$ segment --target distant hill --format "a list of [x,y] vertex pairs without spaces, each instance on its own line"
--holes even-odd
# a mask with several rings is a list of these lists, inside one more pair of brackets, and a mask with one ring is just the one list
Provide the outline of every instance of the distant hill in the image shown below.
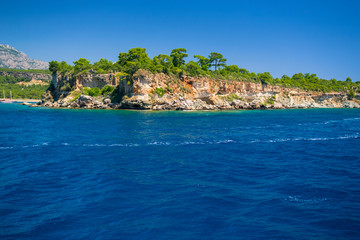
[[9,45],[4,45],[0,44],[0,68],[4,68],[23,69],[48,69],[49,65],[49,63],[42,61],[29,58],[26,54],[14,48]]

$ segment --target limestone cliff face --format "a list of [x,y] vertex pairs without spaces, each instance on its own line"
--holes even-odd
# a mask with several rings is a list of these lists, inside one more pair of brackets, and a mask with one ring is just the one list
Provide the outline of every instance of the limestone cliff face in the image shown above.
[[75,77],[65,74],[61,74],[55,73],[51,75],[52,83],[55,87],[56,88],[60,88],[68,84],[73,88],[77,89],[81,89],[85,87],[93,88],[96,87],[100,88],[100,89],[106,85],[109,85],[114,86],[118,85],[118,80],[115,76],[115,74],[97,74],[79,75]]
[[159,110],[206,110],[229,109],[287,108],[323,108],[360,107],[359,102],[360,98],[357,94],[356,99],[349,100],[347,94],[337,93],[331,93],[309,92],[303,90],[287,88],[276,86],[266,85],[259,83],[233,81],[223,80],[219,81],[210,79],[205,77],[189,77],[185,76],[179,79],[173,78],[164,74],[153,74],[146,71],[140,70],[132,78],[132,92],[124,92],[121,94],[129,96],[122,101],[122,106],[129,108],[137,108]]
[[106,85],[108,85],[116,87],[118,84],[118,78],[115,77],[115,74],[97,74],[79,75],[75,77],[70,75],[54,73],[51,77],[51,81],[52,85],[50,91],[45,94],[45,99],[53,99],[50,101],[59,101],[63,99],[68,96],[69,92],[73,89],[80,90],[86,87],[93,88],[97,87],[101,89]]
[[[52,94],[56,106],[56,101],[61,102],[61,106],[70,107],[105,108],[141,109],[158,110],[219,110],[272,108],[276,109],[289,108],[360,108],[360,98],[358,94],[354,99],[349,99],[346,93],[329,93],[313,92],[276,86],[266,85],[259,83],[224,80],[215,80],[205,77],[194,77],[184,76],[179,78],[161,73],[155,74],[144,70],[140,70],[130,78],[119,79],[116,74],[97,74],[81,76],[71,79],[65,76],[54,76],[53,83],[56,89]],[[119,97],[117,102],[112,101],[108,98],[103,98],[91,99],[91,97],[81,98],[71,103],[67,104],[66,91],[61,90],[65,84],[70,84],[72,88],[78,89],[78,91],[84,87],[96,87],[101,88],[106,85],[110,85],[117,87],[115,91]],[[42,103],[51,107],[51,98],[45,98]],[[81,99],[85,99],[89,104],[83,103]]]
[[114,86],[118,85],[118,80],[115,76],[114,74],[90,74],[88,75],[81,75],[76,78],[76,88],[82,88],[86,87],[93,88],[97,87],[101,89],[102,88],[106,85],[109,85]]

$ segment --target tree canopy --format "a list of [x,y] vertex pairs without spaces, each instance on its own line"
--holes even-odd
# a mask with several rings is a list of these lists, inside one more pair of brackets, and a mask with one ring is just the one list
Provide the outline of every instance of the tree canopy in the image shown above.
[[73,62],[74,64],[74,69],[75,73],[79,73],[83,72],[87,70],[89,70],[93,67],[92,66],[88,60],[84,58],[80,58],[79,60]]
[[134,49],[130,49],[127,53],[120,53],[119,56],[118,66],[121,70],[130,74],[136,73],[135,72],[139,69],[148,69],[151,64],[151,60],[148,56],[145,48],[132,48]]
[[198,55],[194,55],[194,58],[197,58],[198,60],[197,62],[203,70],[207,71],[210,68],[211,64],[210,59],[203,56]]
[[113,67],[113,62],[103,58],[102,57],[99,61],[94,63],[94,69],[95,69],[97,73],[105,73],[112,69]]
[[218,67],[223,66],[223,67],[227,65],[226,64],[227,59],[223,58],[223,55],[219,53],[213,52],[211,52],[209,57],[210,65],[215,67],[215,71],[216,71]]
[[173,49],[169,55],[164,54],[160,54],[151,59],[148,55],[145,48],[133,48],[125,52],[119,52],[118,61],[113,62],[103,58],[92,64],[85,57],[73,62],[74,66],[69,65],[64,61],[60,62],[52,61],[49,64],[49,70],[53,73],[57,72],[63,74],[89,74],[91,69],[96,73],[116,73],[116,76],[130,76],[140,69],[148,70],[154,73],[160,73],[171,74],[175,76],[189,75],[192,76],[206,76],[215,79],[255,82],[272,85],[277,85],[287,87],[295,87],[307,90],[329,92],[333,91],[342,92],[347,92],[351,91],[359,92],[360,86],[360,82],[355,82],[349,77],[344,81],[339,81],[335,79],[326,80],[319,78],[316,74],[304,73],[296,73],[291,77],[284,75],[280,78],[273,77],[269,72],[259,73],[251,72],[236,65],[226,65],[227,60],[221,53],[211,52],[207,57],[199,55],[194,55],[194,61],[190,60],[187,64],[185,60],[188,56],[186,48]]
[[173,65],[176,67],[180,67],[184,65],[185,63],[184,57],[188,57],[187,50],[184,48],[179,48],[177,49],[173,49],[170,55],[172,58]]

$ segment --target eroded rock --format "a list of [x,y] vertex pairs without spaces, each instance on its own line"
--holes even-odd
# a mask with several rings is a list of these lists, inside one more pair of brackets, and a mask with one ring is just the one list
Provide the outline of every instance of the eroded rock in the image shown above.
[[119,81],[115,74],[106,74],[102,75],[96,74],[77,77],[75,85],[79,94],[83,86],[95,86],[100,87],[105,84],[117,87],[118,102],[113,103],[109,97],[93,97],[82,95],[77,99],[73,101],[74,97],[67,92],[62,92],[58,90],[68,82],[74,84],[69,76],[55,76],[53,85],[58,87],[53,91],[45,93],[42,99],[41,106],[52,107],[88,108],[107,109],[136,109],[169,110],[221,110],[244,109],[273,109],[296,108],[335,108],[339,107],[352,108],[359,108],[359,95],[356,95],[355,99],[349,100],[347,95],[342,93],[326,93],[305,91],[300,89],[292,89],[283,87],[266,85],[259,83],[250,82],[228,81],[223,80],[219,81],[204,77],[192,77],[183,75],[180,79],[162,73],[156,74],[144,70],[140,70],[131,77],[133,78],[128,77]]

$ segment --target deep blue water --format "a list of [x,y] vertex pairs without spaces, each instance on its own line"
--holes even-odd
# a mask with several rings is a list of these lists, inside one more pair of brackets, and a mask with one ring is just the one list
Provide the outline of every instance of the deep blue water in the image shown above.
[[0,104],[0,239],[288,239],[360,239],[360,109],[328,109],[216,112],[163,112],[96,110],[77,110],[34,108],[12,104]]

